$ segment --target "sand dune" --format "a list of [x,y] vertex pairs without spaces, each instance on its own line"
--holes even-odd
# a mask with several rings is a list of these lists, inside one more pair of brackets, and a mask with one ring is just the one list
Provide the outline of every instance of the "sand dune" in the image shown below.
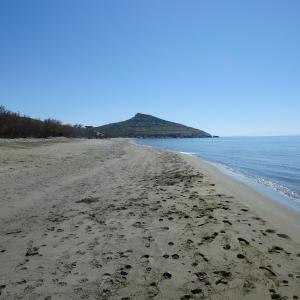
[[259,194],[221,175],[214,169],[185,155],[134,145],[130,140],[71,140],[0,142],[0,202],[0,299],[199,299],[300,299],[300,256],[299,233],[294,228],[299,228],[299,217],[269,202]]

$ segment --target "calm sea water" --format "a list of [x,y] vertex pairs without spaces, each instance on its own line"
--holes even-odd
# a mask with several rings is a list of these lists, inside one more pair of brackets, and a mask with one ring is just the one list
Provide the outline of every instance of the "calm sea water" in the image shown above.
[[193,154],[214,164],[226,173],[253,186],[262,192],[267,193],[272,197],[279,199],[289,205],[300,209],[300,136],[286,136],[284,137],[232,137],[208,139],[137,139],[136,142],[140,144]]

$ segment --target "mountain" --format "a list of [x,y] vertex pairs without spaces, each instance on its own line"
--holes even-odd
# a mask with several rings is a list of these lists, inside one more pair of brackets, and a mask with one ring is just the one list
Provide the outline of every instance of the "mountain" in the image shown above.
[[134,117],[128,120],[120,122],[108,124],[100,127],[96,127],[93,129],[107,137],[125,137],[144,138],[148,137],[163,138],[167,137],[180,138],[195,138],[212,137],[210,134],[201,130],[190,127],[185,126],[181,124],[176,123],[160,119],[156,117],[149,115],[137,113]]

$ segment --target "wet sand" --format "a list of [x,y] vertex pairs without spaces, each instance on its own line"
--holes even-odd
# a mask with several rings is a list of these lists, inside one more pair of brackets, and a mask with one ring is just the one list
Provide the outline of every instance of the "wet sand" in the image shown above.
[[106,140],[42,140],[0,141],[0,299],[200,299],[300,299],[300,240],[299,236],[300,220],[298,216],[274,203],[253,190],[225,176],[209,165],[192,157],[147,147],[139,146],[126,139]]

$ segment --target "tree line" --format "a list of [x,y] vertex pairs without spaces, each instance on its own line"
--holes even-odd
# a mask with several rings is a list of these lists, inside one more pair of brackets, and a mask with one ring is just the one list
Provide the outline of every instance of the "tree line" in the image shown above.
[[64,124],[58,120],[52,119],[48,119],[42,120],[36,119],[13,112],[0,105],[0,138],[25,138],[29,137],[36,138],[59,137],[78,138],[94,138],[99,137],[98,133],[91,127],[84,127],[81,125],[74,125]]

